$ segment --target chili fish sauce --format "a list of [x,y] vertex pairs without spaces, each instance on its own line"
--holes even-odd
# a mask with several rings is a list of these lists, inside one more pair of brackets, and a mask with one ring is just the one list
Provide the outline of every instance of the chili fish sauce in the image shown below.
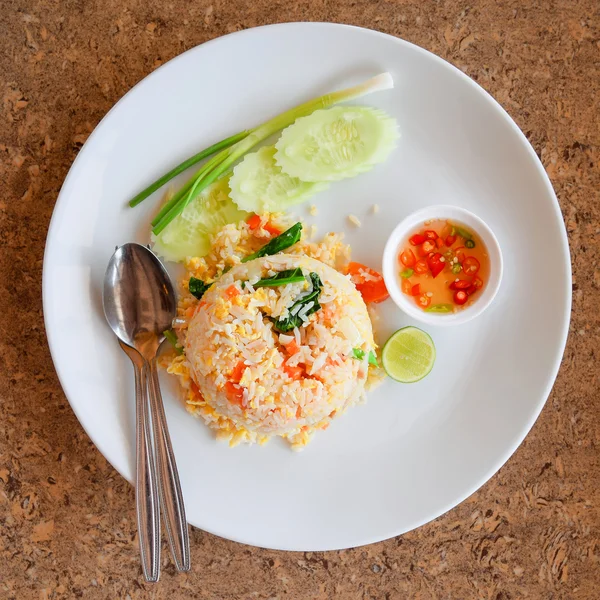
[[402,291],[407,295],[413,297],[416,305],[428,312],[449,313],[461,310],[475,302],[488,282],[490,270],[490,262],[488,252],[481,238],[476,231],[458,222],[438,219],[426,222],[409,236],[400,249],[398,256],[398,265]]

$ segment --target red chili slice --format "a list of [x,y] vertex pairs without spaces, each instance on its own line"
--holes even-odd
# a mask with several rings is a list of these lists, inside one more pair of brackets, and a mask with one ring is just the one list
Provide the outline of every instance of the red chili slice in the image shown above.
[[409,241],[412,245],[417,246],[423,244],[426,240],[426,239],[423,235],[419,234],[415,234],[409,238]]
[[444,245],[444,240],[443,242],[442,238],[438,237],[435,241],[438,249],[443,247]]
[[401,285],[403,293],[408,294],[406,295],[411,295],[412,290],[412,286],[411,282],[407,279],[403,279]]
[[478,289],[482,288],[484,283],[482,279],[478,276],[477,275],[473,278],[472,282],[474,286]]
[[412,296],[417,296],[421,294],[420,285],[421,284],[417,284],[412,286],[411,293]]
[[424,259],[420,259],[415,263],[414,268],[414,272],[417,274],[424,274],[428,272],[429,271],[429,267],[426,260]]
[[434,278],[438,275],[444,270],[445,262],[440,260],[444,257],[439,253],[435,253],[427,259],[428,266],[431,271]]
[[425,294],[423,294],[417,298],[416,301],[418,305],[422,308],[426,308],[430,305],[431,301],[431,297],[430,297]]
[[469,256],[462,261],[462,265],[464,273],[468,275],[475,275],[479,271],[480,267],[480,263],[474,256]]
[[425,230],[423,234],[426,239],[435,241],[436,240],[437,240],[439,236],[438,235],[434,230]]
[[419,252],[420,256],[425,257],[427,256],[437,248],[436,243],[430,240],[426,240],[421,246],[419,250]]
[[410,248],[408,248],[402,252],[400,256],[400,260],[402,264],[409,268],[414,266],[416,258],[413,252]]
[[466,291],[462,290],[457,290],[454,295],[454,302],[459,305],[462,305],[466,303],[468,299],[468,295]]
[[475,293],[480,289],[483,287],[483,280],[477,276],[475,276],[472,281],[470,286],[466,291],[468,295],[471,295]]
[[460,279],[457,281],[453,281],[448,287],[452,290],[464,290],[469,288],[472,284],[472,282],[465,280],[460,280]]
[[445,243],[447,247],[451,247],[456,241],[456,236],[454,235],[448,235],[446,238]]

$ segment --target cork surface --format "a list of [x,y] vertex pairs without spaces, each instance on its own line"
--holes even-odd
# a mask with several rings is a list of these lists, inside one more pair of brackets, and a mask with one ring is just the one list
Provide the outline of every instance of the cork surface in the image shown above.
[[[0,599],[135,599],[142,598],[275,599],[333,598],[356,599],[597,599],[600,595],[600,391],[599,379],[600,315],[600,8],[595,0],[435,2],[427,0],[305,0],[287,1],[81,0],[4,0],[0,13],[0,79],[2,98],[0,125],[0,571]],[[102,457],[79,425],[62,392],[51,361],[44,334],[41,293],[42,260],[47,227],[64,176],[88,135],[117,99],[156,67],[188,48],[229,32],[273,22],[303,20],[338,21],[378,29],[421,45],[456,64],[501,102],[529,138],[554,184],[569,233],[574,273],[574,306],[569,341],[558,380],[539,420],[519,450],[492,480],[460,506],[434,522],[404,536],[362,548],[330,553],[285,553],[242,546],[193,529],[191,536],[193,570],[188,574],[175,574],[165,545],[161,583],[153,587],[142,582],[137,552],[133,490]]]

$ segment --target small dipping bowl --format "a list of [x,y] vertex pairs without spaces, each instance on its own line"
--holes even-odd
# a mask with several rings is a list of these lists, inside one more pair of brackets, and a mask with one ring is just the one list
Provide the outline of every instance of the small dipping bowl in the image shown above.
[[[411,214],[398,224],[391,234],[385,246],[383,257],[383,275],[388,292],[396,305],[412,318],[425,324],[437,326],[448,326],[461,324],[469,321],[480,315],[493,301],[499,289],[503,272],[503,262],[499,243],[489,226],[481,219],[469,211],[456,206],[437,205],[421,209]],[[408,243],[408,238],[419,230],[424,228],[426,222],[440,219],[455,222],[458,226],[463,225],[472,230],[480,237],[486,247],[490,263],[490,272],[483,290],[474,297],[473,301],[462,309],[451,313],[443,313],[427,312],[417,306],[413,297],[402,292],[400,272],[404,267],[399,263],[399,255]]]

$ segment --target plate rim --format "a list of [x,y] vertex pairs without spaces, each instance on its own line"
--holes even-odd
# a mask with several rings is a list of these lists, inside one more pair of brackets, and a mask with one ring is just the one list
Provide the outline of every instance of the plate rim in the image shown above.
[[561,366],[568,338],[572,305],[572,275],[571,256],[567,233],[559,202],[549,177],[529,140],[503,106],[483,87],[453,64],[436,54],[402,38],[369,28],[340,23],[300,21],[269,24],[250,28],[216,37],[201,43],[175,56],[145,76],[115,102],[94,128],[69,168],[54,205],[45,241],[42,277],[42,301],[45,332],[53,364],[63,392],[80,425],[107,462],[125,479],[133,485],[133,479],[126,476],[120,467],[112,463],[106,456],[95,434],[84,425],[77,406],[68,392],[67,374],[57,355],[56,340],[60,332],[53,330],[48,302],[51,286],[49,260],[52,246],[57,238],[58,215],[62,213],[73,175],[82,156],[86,156],[90,146],[89,142],[97,136],[101,126],[120,105],[144,87],[152,77],[184,56],[193,53],[206,46],[216,44],[228,39],[261,34],[262,30],[275,28],[286,29],[302,27],[313,28],[327,28],[353,30],[386,39],[398,45],[408,47],[450,69],[492,104],[519,139],[530,157],[550,199],[556,217],[563,225],[559,230],[565,269],[565,309],[559,343],[545,389],[534,406],[531,418],[519,428],[519,433],[503,454],[478,480],[456,499],[447,503],[441,508],[414,522],[411,527],[390,528],[390,532],[384,537],[380,535],[363,536],[353,544],[336,545],[316,543],[310,548],[300,548],[293,545],[260,545],[243,535],[226,534],[205,524],[201,526],[188,521],[190,525],[217,536],[242,544],[276,550],[291,551],[332,551],[362,546],[383,541],[409,532],[437,519],[462,503],[483,486],[508,462],[532,429],[547,401],[553,388]]

